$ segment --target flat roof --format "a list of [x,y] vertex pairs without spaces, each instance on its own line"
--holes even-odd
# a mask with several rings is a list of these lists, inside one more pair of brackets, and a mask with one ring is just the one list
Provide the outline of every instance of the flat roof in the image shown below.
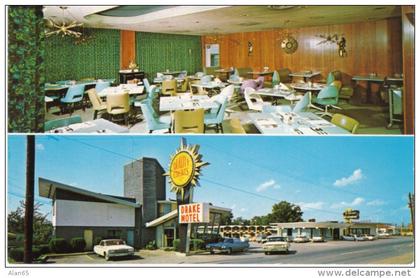
[[[155,227],[178,217],[178,209],[176,209],[154,220],[147,223],[146,222],[146,227]],[[231,209],[220,207],[211,205],[209,206],[210,212],[211,213],[226,213],[231,212]]]
[[324,222],[301,222],[279,223],[270,223],[271,225],[276,226],[279,228],[345,228],[361,226],[376,226],[381,225],[384,223],[370,222],[354,222],[350,223],[336,222],[332,222],[326,221]]
[[124,197],[122,198],[90,191],[80,188],[72,186],[40,177],[38,180],[39,190],[39,195],[46,198],[53,199],[57,188],[59,189],[79,194],[95,198],[109,202],[132,207],[136,208],[141,206],[139,205],[141,204],[130,201]]

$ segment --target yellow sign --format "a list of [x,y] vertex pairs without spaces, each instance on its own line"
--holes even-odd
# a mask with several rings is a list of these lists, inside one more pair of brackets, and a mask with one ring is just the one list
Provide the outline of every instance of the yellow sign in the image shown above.
[[163,174],[170,177],[170,181],[171,187],[171,191],[177,193],[181,193],[182,198],[184,198],[184,191],[186,187],[190,185],[194,186],[198,185],[198,180],[200,175],[200,171],[201,167],[208,165],[209,163],[201,161],[201,155],[198,153],[199,147],[198,145],[187,145],[184,139],[182,139],[180,148],[178,148],[175,154],[171,158],[171,160],[168,173]]
[[169,175],[173,185],[180,187],[184,187],[190,183],[194,175],[194,161],[192,156],[186,151],[178,152],[171,161]]

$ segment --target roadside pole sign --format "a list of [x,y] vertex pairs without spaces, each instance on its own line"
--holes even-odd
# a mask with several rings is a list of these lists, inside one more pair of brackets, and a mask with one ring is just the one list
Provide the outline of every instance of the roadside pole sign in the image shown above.
[[179,224],[198,223],[209,223],[210,221],[210,213],[209,204],[207,203],[193,203],[189,204],[181,205],[179,207]]
[[206,205],[198,206],[193,205],[193,193],[194,187],[199,186],[199,180],[201,168],[210,164],[202,161],[202,156],[199,152],[199,145],[188,145],[185,138],[181,138],[181,142],[180,147],[176,150],[175,154],[171,156],[168,172],[164,173],[164,176],[169,176],[169,182],[171,187],[171,191],[176,193],[178,209],[179,215],[183,210],[184,214],[180,215],[179,220],[182,216],[183,222],[179,224],[179,229],[178,233],[180,241],[180,251],[189,254],[189,240],[191,227],[191,223],[200,223],[198,221],[206,221],[210,217],[206,215]]

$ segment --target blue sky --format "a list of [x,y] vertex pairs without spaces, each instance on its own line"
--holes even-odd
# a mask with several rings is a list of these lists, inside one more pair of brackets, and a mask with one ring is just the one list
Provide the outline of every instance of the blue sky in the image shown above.
[[[311,137],[225,136],[186,136],[188,144],[199,144],[203,160],[212,163],[202,170],[201,186],[194,191],[194,200],[211,202],[215,205],[231,208],[235,217],[240,216],[248,218],[269,213],[273,204],[283,200],[300,205],[304,213],[304,219],[315,218],[319,220],[342,220],[342,211],[347,208],[360,209],[362,220],[380,221],[390,223],[408,223],[410,218],[407,202],[407,194],[414,191],[414,137],[389,136],[385,137]],[[96,192],[123,196],[123,166],[134,159],[144,156],[157,158],[163,167],[167,170],[170,155],[174,153],[180,142],[180,136],[55,136],[44,135],[36,137],[36,178],[43,177]],[[8,135],[8,211],[15,208],[24,195],[25,181],[25,160],[26,136]],[[37,200],[43,203],[43,212],[51,212],[50,199],[39,197],[36,182],[36,192]],[[167,184],[167,198],[175,198]]]

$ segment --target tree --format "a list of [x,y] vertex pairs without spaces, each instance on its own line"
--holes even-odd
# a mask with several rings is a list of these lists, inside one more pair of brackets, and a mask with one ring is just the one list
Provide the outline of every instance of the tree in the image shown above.
[[244,219],[242,217],[239,217],[235,218],[232,222],[233,225],[250,225],[250,220]]
[[[41,244],[48,243],[52,236],[53,227],[51,222],[47,218],[49,214],[44,214],[40,211],[42,204],[36,203],[34,206],[33,234],[34,244]],[[8,215],[8,232],[19,234],[23,234],[25,205],[24,201],[20,201],[20,206],[15,209],[17,210],[11,211]]]
[[263,215],[265,216],[254,216],[250,221],[251,225],[269,225],[270,221],[269,220],[268,215]]
[[230,213],[225,213],[221,214],[220,223],[220,225],[228,225],[232,224],[233,215],[232,212],[228,212]]
[[302,217],[303,213],[301,210],[301,208],[297,205],[292,204],[286,201],[281,201],[281,202],[273,205],[272,209],[272,213],[268,214],[267,217],[270,223],[299,222],[303,221]]

